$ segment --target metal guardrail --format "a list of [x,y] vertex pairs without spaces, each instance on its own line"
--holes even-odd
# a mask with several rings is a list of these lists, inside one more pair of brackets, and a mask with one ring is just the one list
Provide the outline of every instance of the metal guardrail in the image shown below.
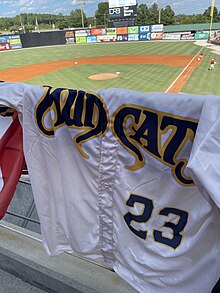
[[[14,227],[18,226],[18,229],[14,228],[12,228],[1,223],[0,222],[0,227],[2,227],[22,235],[23,236],[28,237],[34,240],[41,242],[43,241],[38,238],[30,236],[28,231],[32,231],[26,227],[29,221],[30,222],[41,225],[40,224],[40,222],[30,217],[35,207],[34,198],[33,201],[29,210],[27,214],[29,216],[25,216],[15,212],[9,211],[6,212],[7,215],[18,218],[24,220],[23,224],[18,225],[13,223]],[[110,267],[99,261],[95,261],[77,253],[66,252],[64,253],[72,256],[77,258],[88,262],[101,267],[108,270],[112,271],[114,270]],[[24,176],[22,180],[22,176],[19,180],[19,183],[26,184],[31,186],[28,175],[27,177]],[[19,227],[27,229],[26,232],[20,232]]]
[[6,214],[16,217],[22,219],[35,223],[40,224],[40,222],[36,220],[29,217],[24,216],[16,213],[7,211]]
[[[40,225],[40,221],[37,219],[32,218],[31,216],[35,209],[35,203],[33,197],[32,199],[32,194],[31,192],[30,204],[28,209],[24,214],[24,210],[23,209],[23,213],[19,213],[19,209],[13,208],[10,211],[10,207],[9,205],[9,209],[6,213],[6,215],[19,219],[24,220],[17,225],[20,226],[24,228],[27,228],[28,223],[32,223]],[[19,178],[19,183],[23,185],[28,185],[31,189],[31,185],[29,177],[26,173],[25,175],[21,175],[20,180]],[[16,220],[12,220],[12,221],[14,224]],[[16,197],[19,198],[19,197],[20,196]],[[18,190],[17,192],[19,192]],[[9,222],[11,222],[10,220]],[[14,206],[15,208],[15,205]]]

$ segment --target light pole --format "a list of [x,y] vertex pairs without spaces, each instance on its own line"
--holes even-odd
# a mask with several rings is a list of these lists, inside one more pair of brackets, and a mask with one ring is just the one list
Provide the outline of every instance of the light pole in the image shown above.
[[80,3],[81,14],[82,26],[84,29],[84,15],[83,8],[85,3],[84,0],[80,0],[79,5]]
[[159,14],[158,21],[159,25],[161,22],[161,9],[159,9]]
[[212,3],[210,13],[210,19],[211,17],[210,22],[210,28],[209,37],[209,41],[211,38],[211,34],[213,21],[213,17],[215,5],[215,0],[212,0]]
[[23,31],[24,34],[25,32],[25,27],[22,20],[21,14],[18,16],[20,17],[20,21],[21,27]]

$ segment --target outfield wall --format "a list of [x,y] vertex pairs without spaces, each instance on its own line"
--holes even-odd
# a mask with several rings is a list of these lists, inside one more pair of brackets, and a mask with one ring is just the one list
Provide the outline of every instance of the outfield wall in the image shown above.
[[67,38],[70,42],[72,35],[72,43],[75,43],[74,32],[75,31],[68,31],[70,32],[62,31],[50,31],[48,32],[39,32],[29,33],[14,35],[1,35],[0,38],[0,51],[11,50],[23,48],[28,48],[32,47],[45,46],[57,45],[66,44],[67,42]]
[[5,50],[43,46],[59,45],[66,44],[80,44],[95,43],[118,42],[143,41],[169,40],[173,41],[178,40],[208,40],[209,36],[209,31],[195,32],[191,31],[177,32],[164,32],[164,28],[163,24],[135,26],[109,28],[91,28],[74,30],[74,29],[56,31],[40,32],[33,32],[17,35],[12,35],[0,36],[0,51]]
[[48,32],[42,32],[28,33],[22,34],[20,35],[23,48],[33,47],[42,46],[46,46],[55,45],[66,44],[65,33],[64,31],[50,31]]
[[163,24],[158,24],[154,25],[134,26],[129,27],[105,28],[98,28],[75,30],[75,43],[79,44],[82,43],[89,43],[94,42],[92,43],[107,42],[118,42],[135,41],[170,40],[193,40],[208,39],[209,35],[209,32],[203,32],[193,33],[190,31],[186,32],[172,33],[164,33],[164,28]]

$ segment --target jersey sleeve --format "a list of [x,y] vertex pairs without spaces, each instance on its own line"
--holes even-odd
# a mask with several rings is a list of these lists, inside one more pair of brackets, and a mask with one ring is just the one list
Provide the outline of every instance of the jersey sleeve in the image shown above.
[[22,111],[22,106],[19,106],[21,103],[24,95],[25,87],[29,85],[27,85],[20,83],[13,83],[7,82],[4,82],[0,83],[0,106],[3,107],[1,106],[9,107],[18,111],[18,112]]
[[188,169],[194,181],[202,193],[205,197],[210,196],[210,197],[220,209],[220,196],[219,192],[220,188],[220,137],[220,96],[207,96],[207,97],[204,103],[197,130],[196,135],[188,164]]

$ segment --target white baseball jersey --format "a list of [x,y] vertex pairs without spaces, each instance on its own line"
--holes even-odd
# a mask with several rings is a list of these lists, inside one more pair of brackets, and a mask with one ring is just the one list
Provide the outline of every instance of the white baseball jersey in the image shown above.
[[79,90],[35,86],[19,83],[0,83],[0,103],[13,107],[19,112],[23,127],[25,156],[28,167],[38,214],[40,219],[45,248],[50,255],[55,255],[65,251],[73,251],[94,258],[102,258],[113,267],[117,274],[140,292],[174,292],[192,292],[205,293],[210,292],[220,275],[220,186],[220,172],[220,97],[182,94],[141,93],[124,89],[113,89],[90,92]]

